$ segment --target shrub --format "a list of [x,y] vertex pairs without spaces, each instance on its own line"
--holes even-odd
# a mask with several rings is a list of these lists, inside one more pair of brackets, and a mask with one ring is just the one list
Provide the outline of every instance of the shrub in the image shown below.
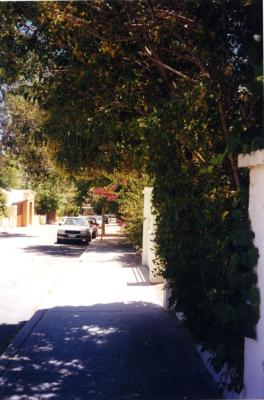
[[7,197],[5,193],[1,190],[0,191],[0,216],[5,214],[6,205],[7,201]]
[[144,199],[143,190],[145,186],[149,185],[150,180],[146,175],[140,179],[134,178],[128,179],[126,184],[122,188],[119,194],[119,213],[121,218],[124,222],[124,231],[129,239],[135,246],[142,247],[143,223],[143,207]]

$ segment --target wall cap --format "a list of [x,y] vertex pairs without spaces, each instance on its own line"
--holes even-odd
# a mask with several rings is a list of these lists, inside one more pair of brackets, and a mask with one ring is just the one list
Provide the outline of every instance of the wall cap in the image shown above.
[[154,187],[144,187],[143,193],[145,194],[149,194],[147,193],[152,194],[153,188]]
[[259,150],[252,152],[248,154],[240,154],[238,157],[238,167],[241,168],[245,167],[249,168],[257,166],[264,165],[264,148],[263,150]]

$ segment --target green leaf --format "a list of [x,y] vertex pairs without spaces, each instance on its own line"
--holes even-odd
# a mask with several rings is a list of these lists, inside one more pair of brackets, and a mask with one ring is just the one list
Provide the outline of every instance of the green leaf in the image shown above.
[[232,306],[228,304],[223,302],[219,302],[215,307],[214,310],[215,314],[219,319],[223,325],[227,325],[228,324],[236,321],[237,320],[236,309]]
[[223,367],[223,363],[221,359],[217,357],[215,357],[211,359],[210,362],[216,373],[220,373],[220,371],[221,371]]
[[255,267],[258,261],[259,256],[259,252],[257,248],[252,246],[248,252],[247,254],[249,263],[249,267]]
[[257,323],[259,319],[259,311],[258,307],[245,303],[241,303],[238,308],[238,313],[239,317],[242,322],[244,331],[244,335],[248,337],[255,338],[255,326]]
[[248,272],[241,275],[241,284],[242,288],[248,289],[249,288],[257,283],[257,275],[253,272]]
[[246,292],[245,293],[245,297],[247,302],[252,305],[257,305],[257,307],[260,303],[260,292],[258,288],[256,287],[252,287]]
[[229,135],[227,138],[227,151],[230,153],[236,153],[238,150],[240,145],[241,139],[240,141],[240,136],[236,135]]
[[228,275],[228,280],[229,284],[232,289],[236,289],[240,287],[241,285],[241,274],[239,273],[232,273]]
[[210,161],[210,164],[215,165],[213,166],[221,165],[223,162],[225,156],[224,154],[220,154],[220,155],[212,157]]

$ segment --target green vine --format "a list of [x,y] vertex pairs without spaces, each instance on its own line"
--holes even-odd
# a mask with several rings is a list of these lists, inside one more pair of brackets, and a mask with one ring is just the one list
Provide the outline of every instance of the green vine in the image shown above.
[[[163,275],[170,282],[172,292],[171,303],[176,305],[176,310],[184,313],[186,325],[197,343],[202,344],[202,349],[212,353],[211,363],[216,372],[220,373],[221,387],[240,392],[243,386],[243,371],[244,337],[255,338],[255,326],[259,317],[259,293],[256,285],[257,279],[254,269],[258,259],[258,251],[253,244],[254,235],[250,228],[248,216],[248,175],[245,171],[240,177],[241,187],[237,189],[232,179],[228,147],[219,130],[219,118],[212,107],[210,115],[196,111],[192,106],[195,102],[195,94],[190,102],[190,95],[179,104],[166,107],[155,116],[157,121],[155,133],[152,137],[153,149],[156,149],[155,139],[159,141],[159,153],[153,152],[150,168],[154,177],[154,205],[157,216],[157,243],[158,255],[163,263]],[[181,115],[181,119],[177,121],[177,115]]]

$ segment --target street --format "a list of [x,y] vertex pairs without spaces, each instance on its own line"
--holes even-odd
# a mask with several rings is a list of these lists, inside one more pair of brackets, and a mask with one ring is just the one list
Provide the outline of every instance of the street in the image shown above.
[[39,306],[46,295],[51,293],[56,284],[66,272],[70,265],[76,262],[86,248],[84,245],[74,244],[60,245],[56,244],[56,234],[58,227],[57,225],[42,225],[33,227],[9,229],[7,233],[0,233],[0,247],[1,255],[0,272],[1,276],[0,283],[0,353],[4,350],[12,338],[22,326],[25,321],[29,320]]

